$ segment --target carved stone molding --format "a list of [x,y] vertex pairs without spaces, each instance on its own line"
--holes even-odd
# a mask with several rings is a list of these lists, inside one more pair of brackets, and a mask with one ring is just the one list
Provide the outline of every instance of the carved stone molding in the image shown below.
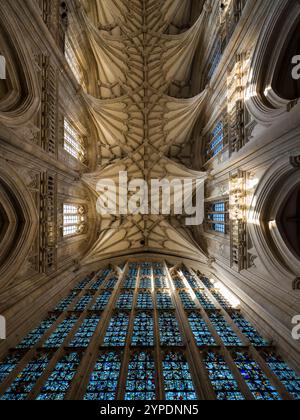
[[300,168],[300,155],[296,156],[294,156],[290,157],[290,161],[291,165],[295,168]]

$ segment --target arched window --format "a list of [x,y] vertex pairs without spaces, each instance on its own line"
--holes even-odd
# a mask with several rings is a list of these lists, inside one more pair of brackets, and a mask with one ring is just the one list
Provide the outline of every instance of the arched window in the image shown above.
[[84,138],[81,136],[69,120],[65,118],[64,121],[64,149],[72,156],[76,159],[83,163],[85,162],[86,156],[86,150]]
[[80,206],[69,204],[64,204],[63,213],[63,236],[69,236],[84,233],[86,225],[86,212],[84,207],[79,205]]

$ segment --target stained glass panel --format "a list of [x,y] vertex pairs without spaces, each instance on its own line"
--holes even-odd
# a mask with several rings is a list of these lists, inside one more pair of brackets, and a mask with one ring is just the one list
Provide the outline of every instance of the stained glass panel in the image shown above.
[[175,400],[180,401],[197,400],[197,397],[194,385],[192,379],[188,364],[183,354],[173,352],[168,354],[164,357],[163,364],[163,373],[165,390],[166,400],[173,401]]
[[69,345],[68,346],[72,348],[84,348],[88,347],[91,340],[99,323],[100,319],[100,316],[96,315],[90,315],[85,319]]
[[54,323],[57,319],[57,315],[51,315],[45,320],[35,329],[29,333],[17,347],[19,349],[28,349],[35,346],[41,339],[44,335],[48,329],[50,329]]
[[75,375],[81,360],[80,355],[76,353],[72,353],[63,357],[56,365],[52,373],[42,388],[37,400],[64,400],[65,396],[69,389],[73,379]]
[[182,346],[183,344],[181,336],[177,319],[175,314],[167,312],[161,312],[159,316],[160,341],[162,346]]
[[203,291],[196,291],[195,294],[199,302],[203,308],[203,309],[208,310],[214,310],[216,309],[211,299],[207,293]]
[[120,372],[121,366],[121,356],[113,351],[108,353],[100,354],[97,361],[92,374],[90,380],[84,400],[111,401],[116,400],[116,395]]
[[217,313],[211,313],[209,316],[211,321],[214,326],[215,329],[219,336],[222,340],[225,346],[241,346],[243,345],[240,339],[227,322],[223,316]]
[[122,292],[118,299],[116,306],[117,308],[122,309],[128,309],[128,310],[132,309],[133,303],[133,298],[134,296],[133,291],[124,291],[126,292]]
[[234,356],[235,362],[241,374],[245,380],[249,388],[256,400],[281,400],[280,396],[267,377],[257,362],[252,359],[246,354],[238,352]]
[[23,356],[21,352],[16,352],[11,354],[10,354],[5,358],[3,362],[0,363],[0,384],[3,382],[16,367],[21,360]]
[[125,346],[129,320],[128,314],[124,313],[119,313],[114,315],[113,315],[106,333],[104,340],[103,346],[108,347],[121,347]]
[[105,309],[111,297],[112,293],[111,291],[103,291],[101,295],[97,297],[96,301],[92,308],[92,310],[96,311],[100,311]]
[[47,340],[43,346],[45,348],[59,348],[63,343],[73,328],[76,323],[78,319],[78,318],[74,316],[70,316],[70,317],[65,319],[57,328]]
[[66,311],[71,304],[73,302],[75,298],[78,294],[78,292],[74,290],[65,298],[59,303],[55,309],[55,311],[61,312]]
[[140,284],[139,288],[142,289],[151,289],[152,287],[152,279],[149,277],[144,277],[140,279]]
[[180,293],[179,291],[179,296],[181,300],[182,304],[185,309],[194,309],[196,308],[196,304],[191,295],[191,294],[185,291],[181,291]]
[[78,312],[82,312],[86,310],[87,306],[89,305],[93,298],[93,296],[91,295],[83,295],[85,296],[81,297],[75,306],[74,311]]
[[174,309],[174,306],[172,300],[171,295],[169,291],[160,291],[156,293],[157,307],[159,309],[166,309],[166,310],[170,309]]
[[260,336],[260,335],[257,331],[241,314],[237,313],[232,313],[231,317],[244,335],[247,337],[254,346],[262,347],[270,345],[269,344],[269,342]]
[[132,339],[132,346],[154,346],[154,331],[153,316],[147,313],[141,312],[136,315],[134,323],[134,329]]
[[197,346],[216,345],[215,341],[204,320],[199,313],[195,312],[191,313],[190,313],[188,317],[192,332],[193,332],[197,345]]
[[17,377],[5,393],[0,399],[3,400],[27,400],[28,396],[35,386],[36,382],[41,376],[48,365],[50,360],[48,356],[44,354],[39,356],[30,362],[26,367]]
[[137,303],[136,305],[137,309],[146,310],[148,309],[149,310],[153,309],[153,302],[151,292],[144,292],[138,294]]
[[210,379],[218,400],[245,400],[245,398],[239,389],[238,384],[233,375],[227,364],[221,355],[211,352],[207,354],[205,361],[206,367],[208,371]]
[[156,400],[155,369],[155,365],[153,357],[149,353],[145,352],[141,352],[139,353],[134,353],[131,357],[129,364],[128,371],[128,375],[127,379],[126,388],[125,400],[138,401],[147,401]]

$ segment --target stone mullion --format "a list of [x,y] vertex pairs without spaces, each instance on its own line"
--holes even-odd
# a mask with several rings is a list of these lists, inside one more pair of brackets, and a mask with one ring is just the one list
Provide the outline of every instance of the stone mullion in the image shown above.
[[154,279],[153,265],[152,267],[152,280],[153,288],[152,293],[154,308],[153,312],[154,326],[154,340],[155,346],[154,355],[155,353],[156,379],[157,385],[156,389],[156,393],[157,399],[161,401],[165,400],[164,383],[163,375],[162,354],[160,347],[160,332],[159,327],[158,312],[156,294],[156,290]]
[[[128,263],[123,272],[119,272],[119,279],[110,299],[106,307],[102,312],[101,318],[96,330],[82,359],[77,372],[72,382],[72,384],[66,396],[66,399],[73,400],[82,400],[89,382],[91,373],[92,373],[100,351],[101,345],[105,336],[109,323],[114,312],[114,307],[117,301],[119,294],[119,290],[125,277],[126,277],[128,269]],[[110,273],[101,287],[102,290],[110,290],[105,288],[105,284],[109,279],[113,273]]]
[[194,344],[193,335],[186,321],[184,309],[175,287],[172,276],[169,271],[165,262],[165,267],[167,271],[168,275],[168,279],[170,287],[174,300],[176,310],[175,310],[180,328],[181,334],[184,340],[184,344],[183,351],[186,353],[188,362],[191,372],[197,395],[200,400],[205,400],[207,396],[206,394],[207,392],[206,388],[207,382],[204,376],[205,372],[200,360],[196,346]]
[[[137,299],[139,291],[140,278],[140,274],[141,268],[139,267],[137,275],[136,286],[134,291],[134,295],[133,299],[132,308],[130,312],[129,321],[125,346],[123,350],[124,351],[123,360],[120,373],[119,380],[117,395],[117,400],[124,400],[125,398],[128,369],[131,353],[131,340],[134,327],[134,322],[137,311],[136,308]],[[121,312],[123,311],[118,311]]]

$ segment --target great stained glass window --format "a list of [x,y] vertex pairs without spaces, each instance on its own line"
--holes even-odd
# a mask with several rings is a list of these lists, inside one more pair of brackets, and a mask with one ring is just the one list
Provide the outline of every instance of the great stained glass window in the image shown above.
[[182,338],[180,333],[177,319],[174,313],[170,312],[160,312],[159,316],[160,341],[162,346],[183,346]]
[[103,346],[108,347],[121,347],[125,346],[126,339],[129,321],[129,317],[127,313],[118,313],[114,314],[111,320],[105,336]]
[[126,385],[126,389],[125,400],[129,400],[150,401],[156,399],[155,369],[155,363],[153,358],[151,354],[147,352],[137,352],[132,355],[129,363],[127,381]]
[[233,307],[229,301],[224,297],[220,291],[216,290],[211,290],[212,295],[213,295],[220,305],[226,310],[234,309],[233,308]]
[[62,345],[66,338],[68,336],[75,325],[78,319],[76,316],[70,316],[63,321],[51,335],[44,344],[43,347],[46,348],[58,348]]
[[256,400],[279,400],[281,399],[278,393],[272,385],[270,381],[262,370],[258,363],[250,357],[245,353],[238,352],[234,355],[234,359],[236,364],[247,384],[249,388]]
[[140,279],[140,284],[139,288],[142,289],[151,289],[152,287],[152,279],[149,277],[144,277]]
[[116,399],[116,395],[120,372],[121,366],[121,358],[120,354],[114,351],[109,352],[100,354],[98,358],[95,366],[91,375],[89,383],[84,399],[87,400],[108,401],[112,401]]
[[166,278],[155,277],[154,282],[155,284],[155,288],[160,289],[167,289],[169,288],[168,283]]
[[42,321],[42,323],[35,329],[29,333],[17,347],[19,349],[26,349],[30,348],[34,346],[39,342],[46,332],[48,330],[49,330],[57,319],[57,315],[50,315],[46,320]]
[[97,279],[96,281],[91,287],[92,290],[98,290],[103,284],[105,280],[110,272],[110,270],[105,270]]
[[225,346],[242,346],[242,342],[222,315],[217,313],[211,313],[209,316],[211,321],[219,336],[222,340]]
[[81,360],[81,355],[75,352],[66,355],[57,363],[53,371],[46,382],[42,388],[40,393],[37,398],[37,400],[64,400],[65,396],[69,389],[73,379],[76,373]]
[[68,346],[74,348],[87,348],[93,336],[98,325],[100,320],[100,316],[93,314],[95,315],[90,315],[85,319],[71,342]]
[[138,347],[147,346],[154,346],[154,330],[153,317],[150,313],[141,312],[136,315],[134,322],[134,329],[132,339],[132,346],[140,346]]
[[300,376],[295,372],[284,362],[282,358],[274,353],[264,353],[263,356],[270,369],[272,370],[286,388],[290,395],[292,395],[296,400],[300,400]]
[[191,312],[188,317],[192,332],[193,332],[197,345],[198,346],[205,346],[216,345],[215,341],[207,325],[204,320],[199,313],[195,312]]
[[233,375],[227,364],[221,355],[213,352],[209,352],[206,357],[205,360],[206,367],[208,371],[210,379],[218,400],[244,400],[245,398],[241,392],[240,392],[238,384]]
[[13,352],[15,353],[10,354],[5,358],[3,362],[0,363],[0,383],[4,382],[4,381],[16,367],[21,360],[23,356],[22,353],[18,352]]
[[166,400],[173,401],[181,401],[198,400],[187,361],[182,353],[174,352],[170,352],[164,357],[163,364],[163,371]]
[[26,400],[33,389],[37,381],[41,376],[48,365],[49,361],[49,358],[47,354],[41,354],[31,361],[25,368],[17,377],[5,393],[1,398],[3,400]]

